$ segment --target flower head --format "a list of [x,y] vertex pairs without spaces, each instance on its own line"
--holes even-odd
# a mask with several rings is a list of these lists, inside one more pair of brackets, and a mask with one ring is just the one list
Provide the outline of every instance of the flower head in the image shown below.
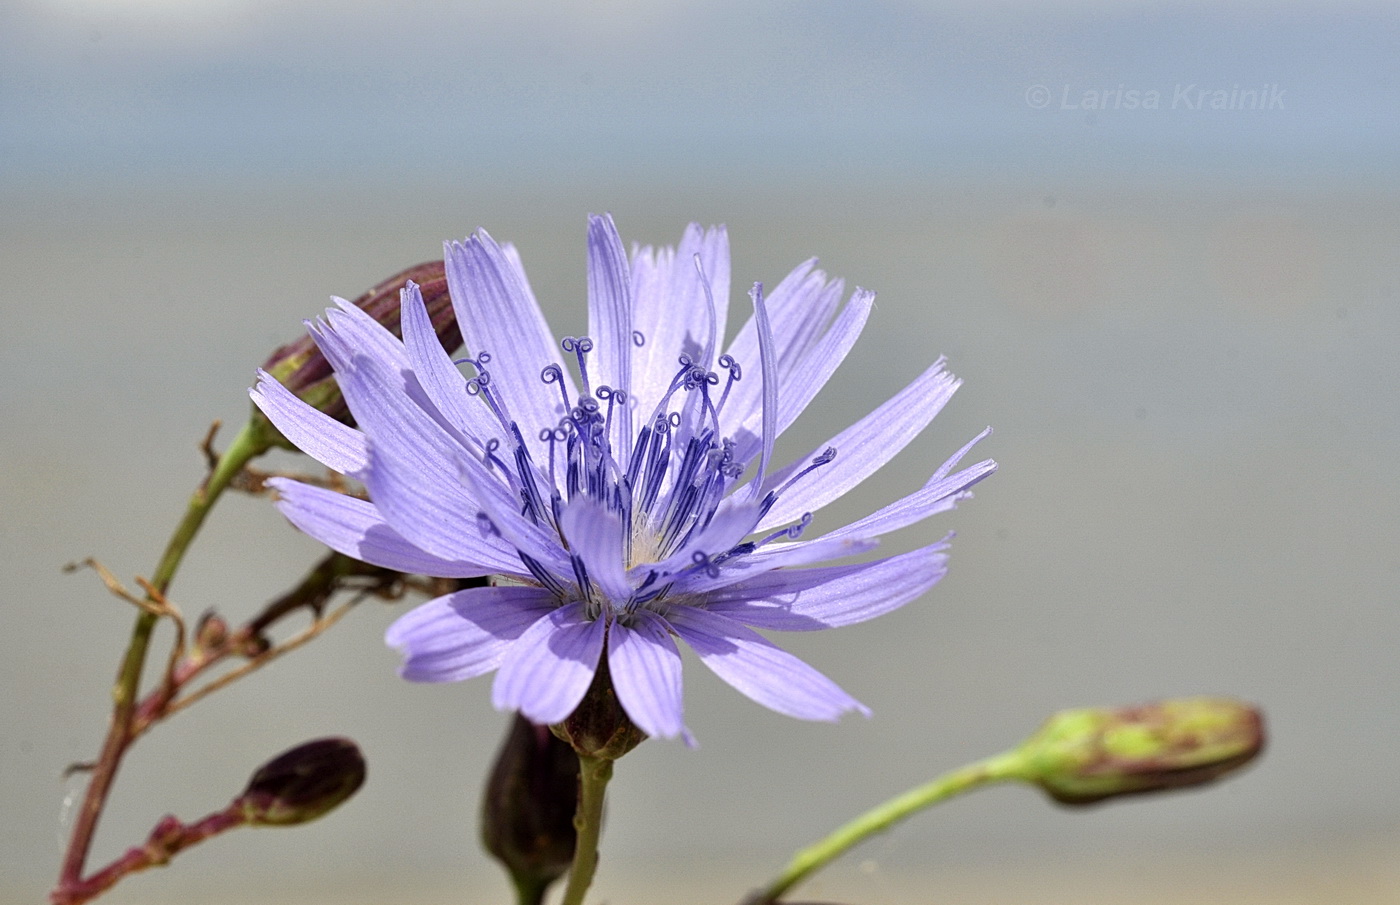
[[604,655],[618,700],[635,725],[651,736],[684,735],[678,638],[723,680],[762,705],[795,717],[825,721],[864,707],[828,678],[768,641],[754,629],[811,630],[853,624],[893,610],[926,591],[946,573],[947,540],[872,562],[816,565],[870,550],[882,535],[951,508],[996,467],[990,460],[954,471],[982,433],[939,467],[921,489],[851,524],[810,539],[802,535],[816,512],[854,487],[893,457],[931,421],[959,385],[939,360],[882,406],[808,455],[780,468],[771,460],[775,441],[815,397],[853,345],[872,307],[874,294],[858,288],[843,305],[844,287],[806,261],[767,294],[755,283],[752,315],[725,348],[730,261],[725,230],[690,226],[677,249],[642,247],[627,255],[610,217],[591,217],[588,234],[588,336],[553,340],[515,250],[482,232],[446,247],[447,279],[469,357],[456,364],[441,350],[414,285],[404,289],[402,342],[351,304],[340,302],[309,329],[333,368],[359,429],[336,422],[303,403],[264,373],[251,394],[285,436],[330,468],[364,481],[368,502],[286,479],[276,480],[281,510],[295,525],[338,551],[388,568],[447,577],[498,575],[497,586],[465,589],[427,602],[392,624],[386,640],[405,654],[401,675],[415,681],[457,681],[496,670],[493,703],[542,725],[560,723],[580,704]]

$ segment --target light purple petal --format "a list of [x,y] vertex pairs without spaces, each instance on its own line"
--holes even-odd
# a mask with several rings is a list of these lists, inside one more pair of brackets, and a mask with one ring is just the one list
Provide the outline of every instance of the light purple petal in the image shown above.
[[677,593],[707,593],[748,579],[773,569],[808,565],[860,554],[876,548],[880,543],[875,538],[821,538],[808,541],[769,544],[750,555],[736,558],[721,564],[717,573],[713,575],[703,570],[697,570],[681,577],[677,584]]
[[647,611],[639,610],[633,614],[630,627],[614,621],[609,631],[608,660],[611,677],[619,702],[632,721],[648,735],[669,738],[684,733],[682,694],[682,666],[680,656],[664,620]]
[[968,489],[988,476],[996,470],[997,464],[994,460],[984,460],[957,473],[930,484],[868,516],[826,534],[820,539],[825,540],[860,537],[876,537],[916,523],[936,514],[956,508],[957,503],[971,495]]
[[864,622],[900,607],[927,591],[947,573],[947,543],[941,543],[875,562],[799,570],[775,570],[711,593],[704,604],[707,611],[728,616],[754,628],[793,631],[816,630]]
[[[875,472],[908,444],[931,422],[962,382],[944,370],[944,359],[940,358],[915,380],[877,409],[817,449],[837,448],[836,458],[784,491],[757,529],[762,530],[795,520],[807,512],[814,512],[841,496]],[[768,481],[769,486],[776,486],[816,456],[817,451],[777,472]]]
[[499,710],[516,710],[536,724],[554,724],[568,717],[582,700],[596,671],[606,634],[604,621],[585,618],[585,604],[579,602],[564,605],[541,618],[528,628],[510,648],[503,660],[493,687],[493,705]]
[[558,535],[552,528],[532,522],[521,513],[521,499],[516,489],[509,486],[494,472],[481,461],[471,456],[463,456],[460,462],[460,476],[482,513],[509,544],[547,567],[556,574],[571,580],[572,571]]
[[758,469],[750,484],[750,499],[758,500],[764,492],[764,484],[776,439],[780,389],[773,335],[766,311],[761,284],[755,283],[751,295],[754,306],[754,315],[758,331],[762,382],[761,445]]
[[[463,242],[450,242],[445,247],[445,268],[454,309],[468,350],[478,357],[483,350],[492,356],[486,367],[497,396],[509,410],[510,416],[531,429],[554,425],[564,412],[557,385],[543,383],[541,373],[548,364],[562,365],[558,347],[536,302],[521,278],[518,264],[482,229]],[[574,399],[576,392],[568,371],[563,370],[563,381]],[[543,449],[532,432],[525,438],[535,453]]]
[[[594,341],[594,350],[588,360],[593,386],[606,385],[613,389],[629,390],[631,386],[631,366],[633,344],[632,305],[629,267],[623,246],[611,216],[590,216],[588,234],[588,289],[589,337]],[[624,406],[615,414],[614,421],[620,428],[614,435],[630,447],[631,437],[629,408]],[[627,461],[628,447],[624,446],[618,460]]]
[[681,606],[671,609],[664,617],[674,630],[720,678],[756,702],[776,711],[801,719],[833,721],[846,711],[853,710],[869,715],[869,710],[820,673],[797,658],[781,650],[750,629],[730,618],[690,607]]
[[472,556],[467,559],[447,559],[425,552],[405,539],[387,523],[372,503],[279,476],[266,482],[278,492],[278,508],[297,528],[336,551],[368,563],[403,572],[450,578],[480,576],[494,573],[519,574],[523,569],[515,549],[489,534],[478,537],[471,547]]
[[264,370],[258,369],[256,385],[249,390],[252,400],[286,438],[313,459],[343,475],[355,476],[366,466],[368,459],[365,437],[361,432],[334,419],[300,399]]
[[386,643],[405,655],[398,673],[406,679],[423,682],[446,682],[463,680],[487,673],[499,666],[507,650],[531,626],[554,609],[556,603],[551,595],[541,589],[522,587],[482,587],[463,590],[437,598],[419,606],[393,622],[386,633]]
[[366,354],[371,354],[386,361],[392,361],[404,368],[408,362],[401,340],[373,317],[353,303],[339,297],[332,297],[337,307],[328,309],[324,321],[345,340],[353,350]]
[[611,602],[621,605],[631,596],[632,590],[625,570],[624,527],[621,518],[595,499],[579,496],[567,504],[561,516],[561,531],[573,554],[581,558],[591,580]]
[[873,306],[875,294],[858,288],[850,300],[827,331],[794,368],[783,378],[776,429],[779,436],[791,425],[811,401],[826,384],[852,348],[862,331]]
[[[785,388],[795,371],[807,357],[811,346],[823,334],[839,302],[844,285],[840,279],[829,284],[825,272],[814,269],[815,257],[797,267],[765,296],[765,304],[775,343],[775,354],[779,384]],[[761,382],[750,376],[734,385],[725,420],[726,430],[733,435],[752,434],[756,439],[761,433]],[[742,365],[747,374],[754,374],[761,366],[757,316],[751,316],[726,351]],[[750,456],[758,447],[741,443],[740,448]]]
[[[642,248],[633,253],[631,289],[633,303],[632,328],[642,335],[642,345],[633,349],[631,387],[639,418],[648,418],[678,370],[678,358],[682,353],[708,367],[711,363],[706,356],[707,347],[724,336],[730,286],[730,264],[727,234],[722,226],[706,230],[696,223],[687,227],[678,248]],[[712,311],[694,261],[698,254],[714,303]]]
[[929,486],[942,481],[963,458],[982,440],[991,435],[993,429],[989,426],[969,441],[937,469],[924,486]]
[[467,381],[439,342],[417,285],[410,282],[401,293],[401,319],[403,342],[409,365],[429,399],[448,425],[476,444],[504,433],[503,427],[482,401],[469,395],[466,389]]
[[437,421],[408,400],[401,388],[395,385],[400,375],[385,364],[367,356],[355,356],[350,367],[338,371],[341,388],[366,433],[374,437],[363,478],[377,508],[396,531],[423,550],[446,559],[470,559],[472,545],[482,536],[477,514],[480,507],[465,489],[459,476],[462,462],[467,456]]
[[[822,310],[823,289],[827,284],[826,274],[815,268],[818,262],[815,257],[798,265],[769,293],[767,298],[769,315],[783,343],[802,330],[819,331],[824,327],[832,309]],[[726,350],[750,370],[758,362],[759,350],[757,320],[752,315],[744,324]],[[756,406],[757,396],[750,394],[745,411]]]

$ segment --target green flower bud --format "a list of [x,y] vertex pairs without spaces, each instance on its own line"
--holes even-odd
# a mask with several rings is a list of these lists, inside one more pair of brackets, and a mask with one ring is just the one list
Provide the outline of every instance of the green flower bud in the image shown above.
[[[445,350],[452,353],[462,345],[462,337],[451,306],[443,262],[439,260],[417,264],[381,282],[356,299],[354,303],[397,336],[401,336],[400,317],[400,291],[410,279],[419,285],[431,322]],[[309,335],[276,349],[263,366],[266,371],[305,402],[341,421],[353,425],[353,420],[336,383],[330,366]],[[288,445],[255,406],[253,418],[281,445]]]
[[331,737],[310,741],[287,751],[260,767],[251,778],[249,784],[229,810],[239,809],[250,826],[290,826],[315,820],[337,807],[352,796],[362,784],[366,775],[366,764],[357,744],[346,738]]
[[590,688],[574,712],[562,722],[550,727],[556,736],[569,743],[580,756],[611,760],[619,759],[647,738],[646,734],[634,725],[621,706],[611,683],[606,656],[601,659]]
[[1210,783],[1246,765],[1262,751],[1265,738],[1262,714],[1250,705],[1230,699],[1201,697],[1165,701],[1124,708],[1090,708],[1064,711],[1051,717],[1017,752],[1025,766],[1023,778],[1040,786],[1054,799],[1066,805],[1087,805],[1117,796],[1157,792]]
[[500,748],[484,792],[482,811],[482,836],[484,847],[506,867],[518,889],[531,894],[521,901],[542,900],[545,890],[568,870],[574,855],[576,832],[573,822],[579,793],[579,760],[571,747],[553,735],[547,726],[538,726],[517,714]]

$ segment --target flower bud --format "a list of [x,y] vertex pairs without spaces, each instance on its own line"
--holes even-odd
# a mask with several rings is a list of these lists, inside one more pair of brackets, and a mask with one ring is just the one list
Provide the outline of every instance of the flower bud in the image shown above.
[[[451,353],[462,345],[462,337],[451,306],[443,261],[423,262],[381,282],[356,299],[353,303],[397,336],[401,336],[400,318],[400,292],[409,280],[418,284],[430,319],[444,348]],[[309,335],[276,349],[262,368],[308,404],[345,423],[353,425],[353,421],[336,382],[329,364]],[[255,407],[254,416],[272,435],[277,436],[275,429]]]
[[611,683],[606,657],[602,657],[588,692],[574,712],[562,722],[550,727],[555,735],[569,743],[580,756],[612,760],[620,758],[647,738],[646,734],[634,725],[621,706]]
[[1039,785],[1053,798],[1066,805],[1087,805],[1117,796],[1148,793],[1210,783],[1247,764],[1261,752],[1265,739],[1262,714],[1250,705],[1230,699],[1201,697],[1165,701],[1124,708],[1090,708],[1064,711],[1051,717],[1018,751],[1026,766],[1024,778]]
[[567,871],[574,855],[576,832],[573,823],[579,791],[579,761],[572,747],[554,736],[546,726],[537,726],[517,713],[500,749],[484,792],[482,812],[482,837],[485,848],[505,866],[519,890],[535,891],[541,898],[545,889]]
[[197,622],[193,636],[194,646],[202,654],[206,655],[221,650],[228,641],[230,634],[228,623],[212,609],[204,612]]
[[247,787],[234,803],[241,811],[250,826],[290,826],[317,819],[346,801],[358,790],[366,777],[366,765],[358,746],[349,739],[332,737],[310,741],[287,751],[260,767],[253,775]]

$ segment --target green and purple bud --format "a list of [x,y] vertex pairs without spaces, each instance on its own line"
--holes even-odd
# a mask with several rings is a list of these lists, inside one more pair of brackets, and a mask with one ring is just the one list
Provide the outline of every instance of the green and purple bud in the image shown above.
[[482,816],[483,847],[503,864],[526,901],[540,901],[548,887],[568,870],[574,855],[577,832],[573,823],[579,795],[579,760],[571,746],[553,735],[548,727],[539,726],[516,714],[498,753],[483,795]]
[[550,727],[555,735],[569,744],[579,756],[607,760],[619,759],[647,738],[647,734],[635,725],[621,706],[611,681],[607,658],[603,656],[586,695],[573,713],[561,722]]
[[1058,802],[1069,805],[1088,805],[1114,797],[1164,791],[1212,783],[1249,763],[1261,752],[1265,741],[1263,718],[1258,708],[1232,699],[1202,697],[1162,701],[1126,708],[1089,708],[1063,711],[1053,716],[1018,749],[1022,778],[1039,786]]
[[[435,331],[445,350],[451,353],[462,347],[462,338],[450,300],[443,262],[439,260],[415,265],[381,282],[354,300],[354,304],[392,332],[396,337],[401,337],[400,292],[410,280],[418,285]],[[341,393],[330,365],[308,334],[300,339],[278,348],[262,368],[305,402],[336,419],[353,426],[354,422]],[[255,406],[254,416],[275,439],[279,445],[295,448],[285,440]]]
[[326,814],[350,798],[361,787],[366,775],[366,764],[358,746],[347,738],[331,737],[310,741],[289,750],[263,765],[253,775],[246,789],[229,808],[239,811],[250,826],[289,826],[309,822]]

